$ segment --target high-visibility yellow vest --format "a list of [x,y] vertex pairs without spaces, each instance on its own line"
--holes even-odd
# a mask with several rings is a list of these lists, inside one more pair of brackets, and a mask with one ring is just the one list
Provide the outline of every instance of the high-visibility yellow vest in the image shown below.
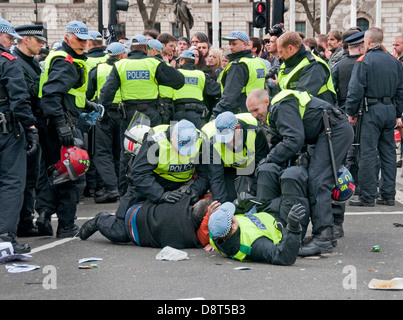
[[[242,57],[237,63],[242,63],[246,65],[248,69],[249,73],[249,79],[247,85],[243,88],[242,93],[245,93],[247,95],[253,90],[259,88],[264,90],[265,81],[265,77],[267,72],[266,67],[262,60],[259,58],[250,58]],[[225,79],[227,73],[233,62],[230,62],[224,70],[219,76],[221,87],[221,93],[224,89],[223,77]]]
[[152,57],[142,59],[122,59],[115,63],[115,66],[119,74],[121,85],[121,95],[123,101],[130,100],[137,100],[158,99],[158,84],[155,78],[156,70],[161,61]]
[[195,160],[202,143],[202,138],[200,134],[196,144],[195,152],[191,155],[185,156],[178,153],[167,138],[169,125],[160,125],[153,128],[149,135],[158,145],[159,149],[158,161],[158,165],[154,172],[163,178],[171,181],[180,182],[187,182],[192,178],[195,170]]
[[[285,98],[289,96],[293,96],[293,97],[297,98],[299,105],[299,110],[301,117],[301,119],[303,119],[306,108],[312,97],[308,92],[304,92],[293,90],[283,90],[274,96],[274,97],[271,101],[271,105],[273,105],[279,102]],[[268,112],[267,119],[267,124],[269,125],[270,112]]]
[[[248,166],[255,161],[255,148],[256,132],[258,124],[257,120],[249,113],[243,113],[239,114],[235,114],[236,118],[248,124],[249,126],[246,133],[247,134],[246,143],[243,149],[239,152],[233,152],[233,148],[229,148],[225,143],[216,142],[214,138],[216,131],[215,124],[215,120],[211,121],[204,126],[202,129],[208,140],[209,139],[213,138],[213,148],[217,151],[221,158],[223,162],[225,167],[244,168]],[[243,131],[242,134],[246,134]]]
[[76,59],[71,56],[66,52],[62,50],[54,50],[56,51],[51,51],[45,60],[45,68],[44,72],[40,75],[39,91],[38,96],[40,99],[42,96],[42,91],[43,85],[47,82],[49,74],[49,70],[51,65],[52,60],[57,57],[62,57],[71,62],[72,63],[77,63],[80,67],[85,68],[84,77],[84,81],[81,87],[77,88],[71,88],[67,93],[75,97],[75,103],[78,108],[85,108],[87,86],[88,84],[88,67],[85,60],[80,59]]
[[[282,233],[277,227],[277,223],[275,219],[272,215],[265,212],[258,212],[260,213],[248,214],[240,214],[234,215],[239,224],[240,234],[240,249],[232,258],[242,261],[245,261],[245,258],[251,254],[252,246],[253,242],[257,239],[263,237],[269,238],[274,244],[278,244],[282,238]],[[216,250],[222,254],[224,254],[216,245],[212,238],[211,232],[210,235],[210,243]]]
[[185,84],[181,89],[173,91],[173,101],[181,99],[188,99],[190,98],[198,100],[201,102],[203,101],[203,92],[206,80],[205,72],[199,70],[195,70],[179,69],[178,71],[184,75],[185,79]]
[[92,68],[93,68],[102,63],[105,63],[107,60],[109,56],[106,53],[104,56],[100,57],[87,57],[86,63],[87,63],[89,72]]
[[[102,63],[97,65],[97,90],[96,95],[95,97],[99,99],[100,95],[100,92],[107,80],[114,65],[110,65],[106,63]],[[116,92],[115,97],[113,101],[113,103],[121,103],[122,101],[120,90],[120,87]]]
[[[294,89],[289,87],[291,79],[302,69],[306,66],[310,64],[310,60],[308,58],[304,58],[290,73],[284,75],[285,67],[285,63],[282,63],[279,70],[278,77],[278,83],[281,89]],[[322,59],[318,57],[312,53],[313,58],[319,63],[326,67],[329,72],[329,76],[326,84],[325,84],[319,89],[318,95],[326,91],[330,91],[335,94],[336,93],[334,87],[331,74],[331,71],[327,63]]]

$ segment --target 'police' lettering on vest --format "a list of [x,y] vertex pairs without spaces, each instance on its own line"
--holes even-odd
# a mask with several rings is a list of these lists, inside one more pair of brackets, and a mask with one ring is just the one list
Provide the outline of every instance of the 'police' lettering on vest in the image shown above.
[[193,85],[198,86],[198,78],[196,77],[185,77],[185,84]]
[[259,218],[253,215],[247,214],[249,215],[245,215],[245,217],[249,218],[254,225],[261,230],[266,230],[266,226],[263,224]]
[[148,70],[129,70],[127,71],[126,72],[126,79],[129,80],[150,80],[150,71]]
[[256,69],[257,75],[257,79],[265,78],[265,70],[263,69]]
[[193,163],[188,163],[190,164],[183,164],[169,165],[168,170],[168,172],[172,172],[176,173],[181,172],[185,172],[189,171],[193,169]]

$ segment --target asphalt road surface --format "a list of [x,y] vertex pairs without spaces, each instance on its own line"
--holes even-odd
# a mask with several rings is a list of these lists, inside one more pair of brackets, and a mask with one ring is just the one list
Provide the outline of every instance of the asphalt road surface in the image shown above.
[[[155,258],[161,249],[140,247],[130,244],[121,245],[111,243],[97,232],[85,242],[78,238],[60,239],[53,237],[19,238],[19,242],[31,244],[32,257],[16,262],[40,266],[36,270],[14,274],[7,271],[4,264],[0,266],[0,299],[17,300],[56,300],[107,299],[160,300],[152,311],[152,315],[171,312],[163,302],[183,299],[220,301],[230,300],[237,305],[243,300],[281,300],[285,299],[302,300],[364,300],[403,299],[403,290],[370,290],[368,286],[371,279],[389,280],[396,277],[403,277],[403,227],[395,226],[394,222],[403,224],[403,179],[398,168],[396,206],[390,207],[377,205],[373,208],[356,208],[347,206],[344,225],[345,235],[338,243],[332,254],[308,258],[298,258],[295,264],[287,267],[248,262],[241,262],[225,258],[216,252],[206,252],[201,249],[185,249],[189,259],[178,261],[160,261]],[[115,212],[118,204],[95,204],[92,198],[85,198],[78,207],[77,224],[81,225],[100,211]],[[78,263],[79,258],[99,257],[102,261]],[[96,263],[98,268],[80,270],[79,266],[88,265]],[[380,246],[381,252],[371,252],[373,245]],[[55,231],[57,226],[57,220],[53,218],[52,223]],[[194,312],[205,312],[200,308]],[[242,266],[247,270],[238,270]]]

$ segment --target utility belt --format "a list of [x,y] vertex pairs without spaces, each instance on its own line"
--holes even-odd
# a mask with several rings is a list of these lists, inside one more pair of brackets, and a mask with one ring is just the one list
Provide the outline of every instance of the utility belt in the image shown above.
[[206,106],[202,104],[194,103],[186,103],[184,104],[179,104],[174,107],[175,112],[184,111],[193,111],[202,115],[201,117],[203,118],[207,117],[208,113],[208,110]]
[[393,100],[389,97],[378,98],[374,98],[364,97],[366,105],[370,106],[373,105],[380,103],[387,105],[388,104],[393,104]]
[[149,103],[124,103],[124,102],[119,104],[119,110],[120,114],[123,119],[127,119],[127,117],[128,111],[132,112],[133,111],[137,111],[141,113],[145,113],[145,111],[150,110],[154,110],[158,112],[160,112],[160,108],[158,108],[158,105],[156,101],[153,101]]
[[[64,114],[64,117],[66,122],[73,131],[74,131],[78,123],[78,119],[72,116],[68,116],[65,112]],[[47,126],[53,123],[55,123],[54,122],[53,118],[47,118],[39,117],[37,118],[37,122],[39,125],[43,125]]]
[[20,133],[20,127],[16,121],[12,112],[10,111],[3,111],[5,112],[0,112],[0,128],[2,135],[6,135],[13,132],[15,133],[16,137],[19,137]]

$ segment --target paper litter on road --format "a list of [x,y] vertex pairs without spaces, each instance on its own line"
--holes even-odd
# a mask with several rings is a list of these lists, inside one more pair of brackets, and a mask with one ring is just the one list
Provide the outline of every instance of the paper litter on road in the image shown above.
[[394,278],[390,280],[373,279],[369,282],[368,286],[370,289],[389,290],[403,290],[403,278]]
[[83,258],[76,261],[79,263],[89,262],[96,261],[100,261],[104,260],[101,258],[91,257],[89,258]]
[[26,272],[38,269],[40,268],[40,266],[34,265],[22,264],[18,264],[14,263],[14,264],[5,266],[6,270],[10,273],[19,273]]
[[165,246],[156,256],[156,259],[159,260],[178,261],[181,260],[189,259],[188,255],[186,252],[178,250],[169,246]]

